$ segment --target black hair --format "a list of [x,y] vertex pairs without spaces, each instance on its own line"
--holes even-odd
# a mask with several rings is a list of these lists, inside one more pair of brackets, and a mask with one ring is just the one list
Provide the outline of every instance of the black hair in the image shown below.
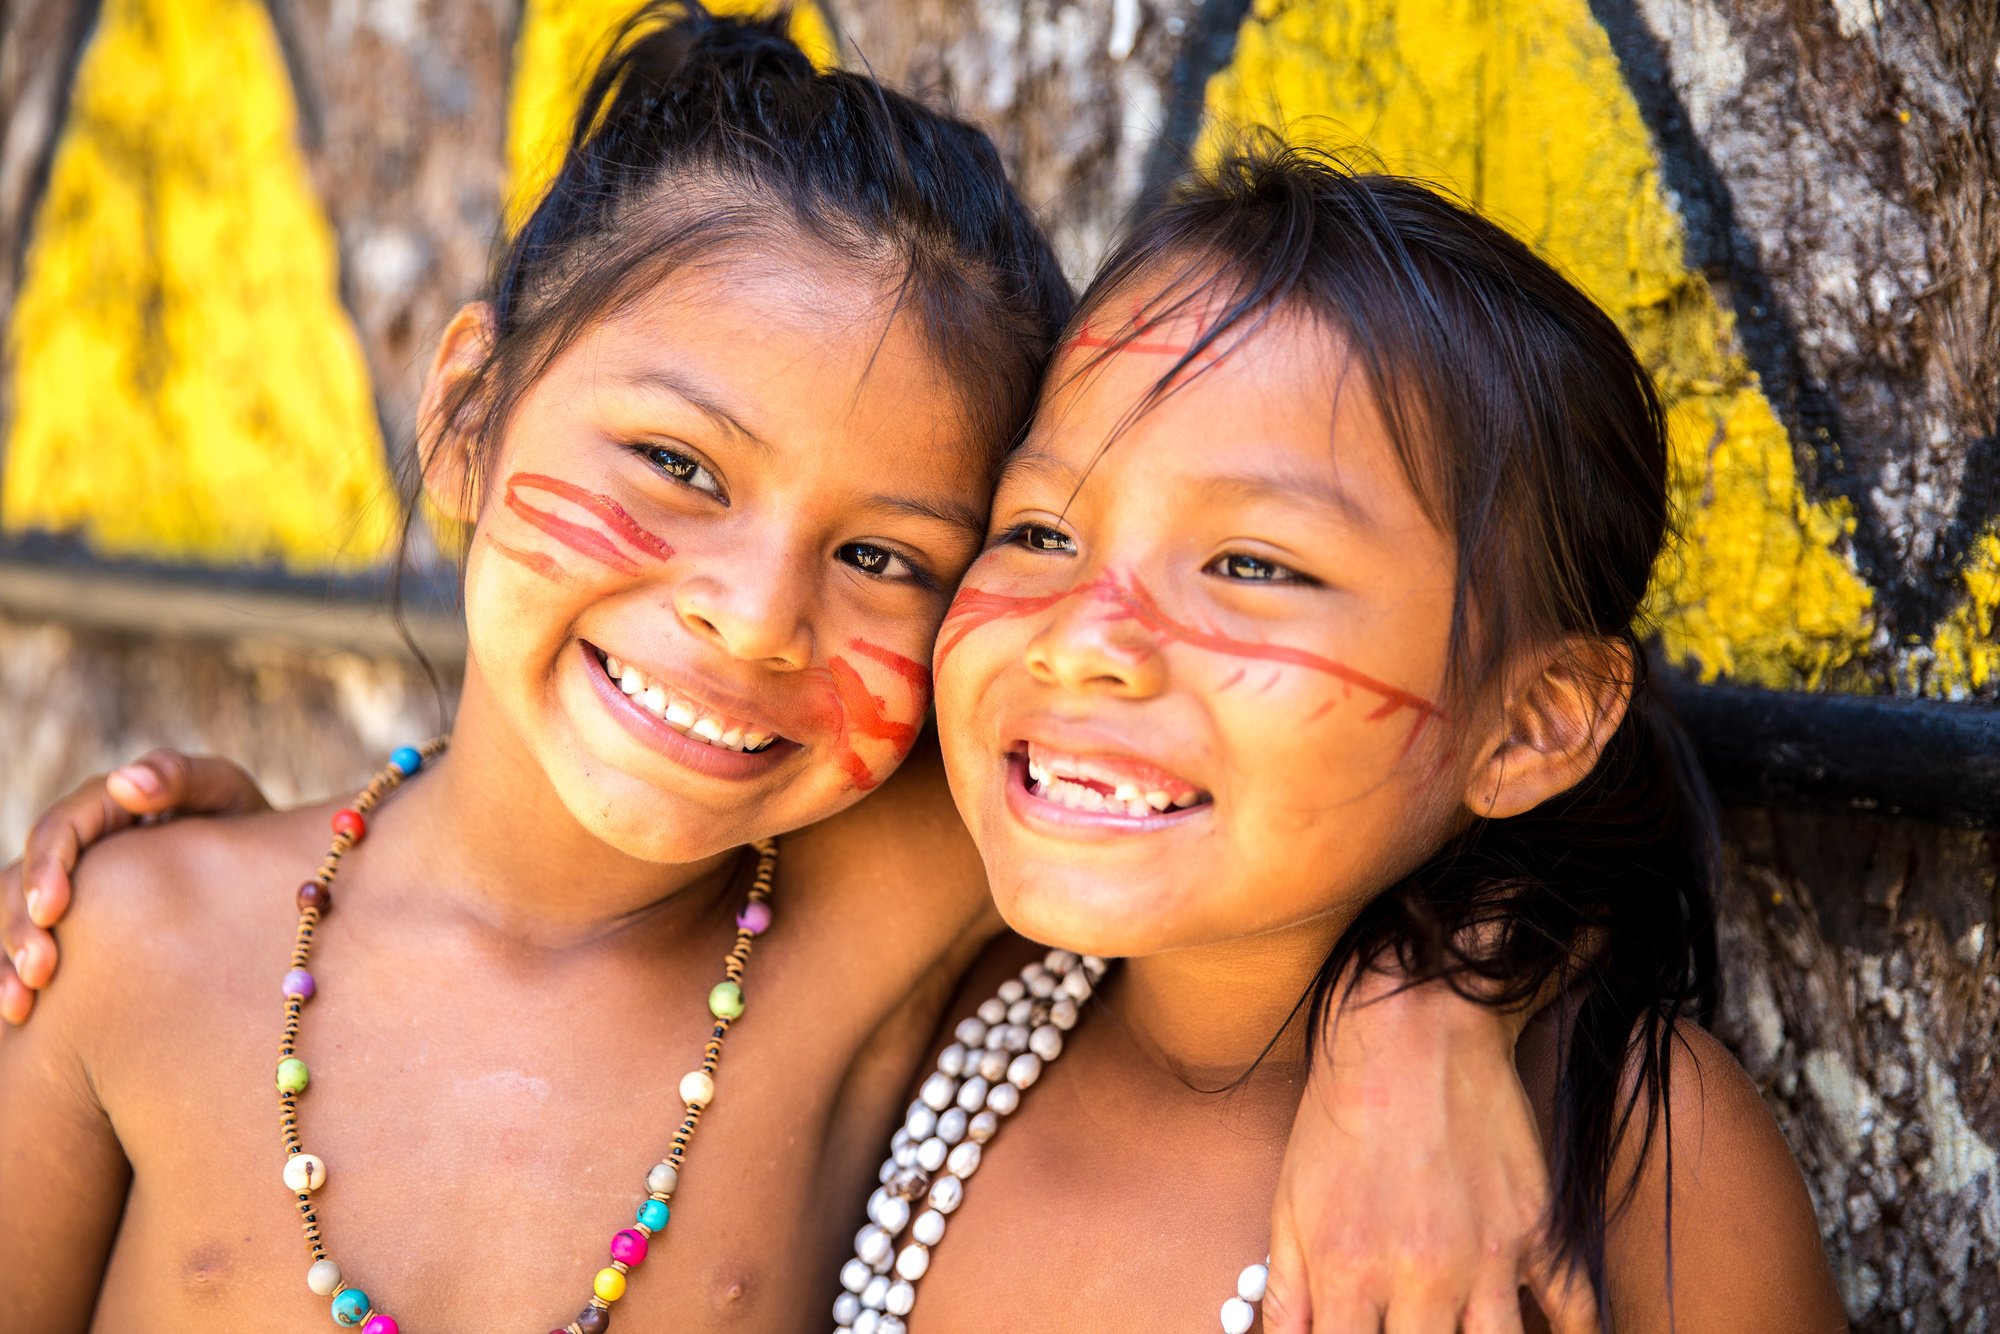
[[1712,798],[1683,738],[1649,691],[1638,633],[1651,572],[1671,533],[1665,414],[1653,384],[1616,325],[1572,283],[1507,232],[1426,184],[1350,169],[1332,156],[1265,138],[1240,143],[1139,221],[1080,300],[1076,321],[1133,313],[1099,358],[1158,321],[1189,311],[1202,331],[1133,412],[1184,386],[1277,314],[1300,314],[1333,334],[1371,392],[1414,490],[1457,551],[1447,700],[1473,702],[1521,647],[1577,646],[1579,670],[1608,671],[1629,687],[1629,704],[1592,772],[1569,791],[1511,819],[1473,818],[1416,869],[1371,901],[1341,937],[1302,1002],[1312,1034],[1333,1019],[1363,973],[1395,964],[1410,985],[1441,978],[1480,1003],[1512,1008],[1559,993],[1565,1022],[1557,1075],[1548,1238],[1557,1258],[1587,1275],[1604,1301],[1604,1229],[1638,1182],[1612,1183],[1612,1157],[1637,1116],[1642,1159],[1666,1111],[1675,1023],[1711,1011],[1715,969],[1711,913],[1719,840]]
[[438,414],[481,447],[466,475],[470,495],[522,394],[587,324],[633,300],[673,269],[732,247],[749,261],[795,251],[802,239],[885,283],[897,311],[913,312],[933,354],[959,390],[970,428],[996,461],[1027,423],[1047,354],[1074,301],[1046,236],[1010,184],[991,140],[978,129],[858,73],[819,69],[789,35],[786,10],[756,18],[718,17],[697,0],[662,0],[644,5],[618,30],[583,95],[560,168],[521,228],[500,248],[484,297],[493,312],[492,344],[481,369]]

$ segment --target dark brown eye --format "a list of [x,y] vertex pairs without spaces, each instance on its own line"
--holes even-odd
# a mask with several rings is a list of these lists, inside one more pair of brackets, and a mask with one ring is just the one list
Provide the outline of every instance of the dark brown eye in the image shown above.
[[1028,524],[1019,529],[1018,540],[1031,550],[1046,551],[1070,551],[1074,549],[1074,541],[1059,530],[1044,525]]
[[897,558],[894,553],[880,547],[864,543],[848,543],[838,549],[837,558],[868,574],[883,575],[890,573]]
[[1297,582],[1303,578],[1298,573],[1279,563],[1240,553],[1227,553],[1212,560],[1205,571],[1232,579],[1254,582]]

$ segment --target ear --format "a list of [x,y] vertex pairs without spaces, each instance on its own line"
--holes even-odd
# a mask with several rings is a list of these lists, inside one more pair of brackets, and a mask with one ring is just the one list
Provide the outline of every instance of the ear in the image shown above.
[[496,324],[493,309],[487,302],[472,302],[460,308],[447,327],[433,359],[419,403],[417,441],[426,501],[440,514],[459,525],[471,525],[478,516],[480,499],[474,470],[479,441],[470,428],[481,389],[477,378],[494,343]]
[[1470,812],[1490,819],[1520,815],[1573,787],[1590,773],[1625,715],[1637,671],[1630,646],[1622,642],[1573,636],[1541,652],[1511,671],[1495,740],[1469,776],[1463,799]]

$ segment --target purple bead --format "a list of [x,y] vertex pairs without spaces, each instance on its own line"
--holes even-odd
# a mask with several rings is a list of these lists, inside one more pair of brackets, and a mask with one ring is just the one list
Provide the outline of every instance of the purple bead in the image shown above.
[[282,991],[285,996],[297,995],[303,999],[310,1000],[315,993],[315,985],[313,977],[308,971],[301,969],[292,969],[285,974],[282,984]]
[[760,935],[770,928],[772,920],[771,911],[767,904],[760,901],[753,901],[746,904],[736,918],[737,927],[754,935]]

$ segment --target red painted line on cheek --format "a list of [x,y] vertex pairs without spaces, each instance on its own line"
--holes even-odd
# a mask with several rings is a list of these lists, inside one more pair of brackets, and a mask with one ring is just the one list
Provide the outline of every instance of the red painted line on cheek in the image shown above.
[[850,648],[899,674],[918,692],[927,695],[932,685],[931,672],[921,663],[884,647],[856,638],[850,641]]
[[635,561],[621,551],[601,532],[532,506],[515,493],[510,486],[505,502],[508,509],[529,524],[578,554],[621,573],[636,573],[638,567]]
[[935,662],[940,672],[951,652],[972,632],[998,620],[1030,615],[1048,608],[1083,591],[1079,589],[1053,595],[1025,597],[995,593],[985,589],[967,586],[960,589],[943,619],[946,631],[936,651]]
[[602,523],[642,553],[663,561],[674,556],[674,549],[658,536],[642,526],[614,499],[591,491],[566,480],[538,474],[518,473],[509,478],[508,486],[510,499],[516,488],[541,491],[569,501],[588,511]]
[[857,670],[843,658],[835,656],[828,661],[848,726],[863,736],[889,742],[906,753],[909,746],[914,744],[917,732],[916,724],[899,722],[884,716],[885,701],[870,692]]
[[528,551],[510,546],[496,539],[488,538],[489,543],[496,551],[537,574],[559,584],[570,584],[574,582],[553,558],[544,553]]

